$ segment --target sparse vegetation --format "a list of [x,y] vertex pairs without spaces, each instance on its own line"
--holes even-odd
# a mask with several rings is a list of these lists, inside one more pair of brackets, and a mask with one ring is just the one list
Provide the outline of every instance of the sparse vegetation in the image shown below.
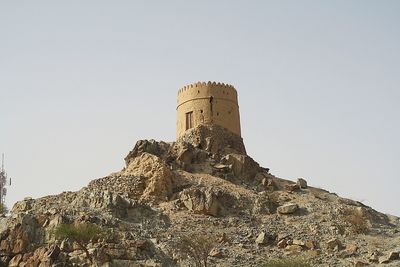
[[180,236],[176,244],[176,248],[180,253],[183,256],[187,258],[194,263],[196,267],[207,267],[208,258],[211,251],[216,245],[216,238],[210,235],[202,233],[192,233],[192,234]]
[[8,213],[8,209],[7,208],[4,204],[0,204],[0,215],[4,215]]
[[370,245],[376,249],[382,249],[386,246],[385,241],[386,240],[380,237],[373,237],[370,241]]
[[363,215],[361,211],[351,208],[347,208],[343,213],[343,220],[349,224],[351,228],[351,231],[356,234],[364,234],[368,232],[369,230],[369,225],[367,220]]
[[261,267],[311,267],[311,265],[305,260],[301,258],[284,258],[286,259],[281,259],[271,260],[262,265]]
[[87,248],[87,244],[92,240],[98,239],[106,236],[106,232],[100,227],[94,224],[90,223],[83,223],[79,224],[61,224],[55,229],[54,234],[56,239],[69,239],[77,243],[80,248],[84,251],[89,261],[93,264],[93,260],[89,253]]

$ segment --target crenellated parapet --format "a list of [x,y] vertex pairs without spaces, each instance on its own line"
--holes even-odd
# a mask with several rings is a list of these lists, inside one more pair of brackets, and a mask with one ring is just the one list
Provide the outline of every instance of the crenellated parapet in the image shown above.
[[212,87],[219,88],[232,89],[236,91],[234,87],[232,85],[218,82],[213,81],[215,82],[207,81],[209,82],[198,82],[183,86],[178,92],[178,94],[179,94],[184,91],[194,88],[207,87]]
[[208,81],[210,82],[199,82],[187,85],[183,87],[178,91],[177,108],[177,139],[187,130],[202,124],[207,125],[211,125],[215,124],[223,127],[240,136],[240,121],[237,92],[236,89],[231,85],[223,83]]
[[233,101],[237,103],[237,93],[235,88],[231,85],[218,82],[214,82],[208,81],[210,82],[199,82],[187,85],[181,88],[178,92],[178,106],[186,101],[198,98],[206,97],[210,97],[211,95],[215,98],[225,99],[228,100]]

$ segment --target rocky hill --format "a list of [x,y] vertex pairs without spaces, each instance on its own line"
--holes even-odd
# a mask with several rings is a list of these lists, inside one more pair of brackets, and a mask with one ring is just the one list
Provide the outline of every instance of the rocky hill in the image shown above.
[[[88,186],[76,192],[64,192],[58,195],[35,199],[27,198],[15,204],[9,216],[0,220],[0,266],[199,266],[194,260],[183,253],[180,244],[185,236],[195,240],[198,235],[214,242],[207,261],[208,266],[260,266],[270,259],[300,256],[314,266],[400,266],[400,219],[380,213],[356,201],[342,198],[325,190],[308,186],[304,178],[294,182],[276,177],[246,154],[245,147],[241,138],[217,126],[201,126],[189,131],[176,142],[170,143],[147,140],[138,141],[125,159],[126,167],[120,171],[90,182]],[[83,250],[73,240],[56,238],[53,233],[56,228],[63,224],[79,224],[88,222],[97,225],[108,232],[107,237],[90,240],[87,249],[94,261],[90,263]]]

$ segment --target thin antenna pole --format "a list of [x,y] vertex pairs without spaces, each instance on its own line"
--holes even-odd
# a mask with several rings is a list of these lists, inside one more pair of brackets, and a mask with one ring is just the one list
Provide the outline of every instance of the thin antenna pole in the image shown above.
[[4,153],[2,153],[2,171],[4,171]]

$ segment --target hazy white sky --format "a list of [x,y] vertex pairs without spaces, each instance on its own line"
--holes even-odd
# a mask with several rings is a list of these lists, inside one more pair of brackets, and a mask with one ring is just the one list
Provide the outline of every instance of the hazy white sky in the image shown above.
[[400,1],[281,1],[77,1],[0,1],[0,152],[6,153],[6,169],[14,181],[7,197],[7,206],[27,196],[37,197],[69,190],[78,190],[92,179],[104,176],[123,167],[123,158],[139,139],[175,140],[175,111],[177,90],[185,84],[200,81],[219,81],[233,84],[238,89],[243,137],[249,154],[275,175],[293,180],[303,176],[310,184],[365,203],[381,211],[399,215],[400,116]]

